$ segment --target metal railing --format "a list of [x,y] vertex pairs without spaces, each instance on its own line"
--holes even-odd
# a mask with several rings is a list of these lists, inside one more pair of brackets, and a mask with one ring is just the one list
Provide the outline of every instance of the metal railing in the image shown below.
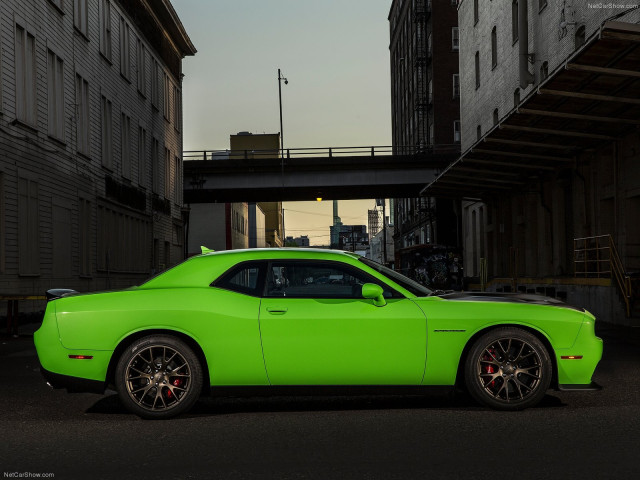
[[429,154],[433,153],[452,154],[459,152],[461,144],[452,144],[448,145],[426,145],[394,146],[321,147],[276,149],[218,150],[201,150],[183,151],[183,161],[209,161],[239,159],[272,158],[301,158],[324,157],[328,158],[339,157],[367,156],[371,157],[380,156]]
[[626,273],[623,265],[618,253],[611,234],[574,239],[574,265],[576,277],[591,278],[613,278],[618,286],[625,302],[627,317],[630,317],[633,293],[631,277]]

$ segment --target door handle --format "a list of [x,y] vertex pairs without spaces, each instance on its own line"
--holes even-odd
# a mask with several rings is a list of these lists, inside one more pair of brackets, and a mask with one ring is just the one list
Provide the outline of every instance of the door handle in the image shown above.
[[276,315],[281,315],[287,312],[288,309],[285,307],[267,307],[266,310],[270,313]]

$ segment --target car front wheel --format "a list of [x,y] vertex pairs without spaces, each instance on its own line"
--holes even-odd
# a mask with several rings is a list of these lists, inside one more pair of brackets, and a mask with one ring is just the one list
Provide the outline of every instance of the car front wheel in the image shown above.
[[166,335],[152,335],[139,339],[127,348],[120,358],[116,368],[115,384],[120,398],[127,409],[143,418],[152,419],[163,419],[172,417],[189,410],[199,398],[203,381],[202,368],[196,355],[188,345],[177,338]]
[[543,398],[550,384],[552,373],[552,363],[547,349],[535,335],[523,329],[510,327],[505,327],[492,330],[478,338],[467,355],[465,366],[465,383],[470,394],[480,403],[499,410],[518,410],[534,406]]

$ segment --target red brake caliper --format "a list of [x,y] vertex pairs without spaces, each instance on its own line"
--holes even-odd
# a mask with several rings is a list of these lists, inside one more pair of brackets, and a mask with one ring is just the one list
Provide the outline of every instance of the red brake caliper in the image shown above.
[[[177,378],[171,382],[173,386],[177,386],[178,387],[182,384],[182,380]],[[170,389],[167,389],[166,392],[167,397],[170,399],[174,398],[174,395]]]
[[[490,364],[485,364],[484,367],[484,373],[486,373],[491,374],[496,372],[496,368],[494,365]],[[492,355],[496,356],[495,355],[495,350],[493,349],[489,349],[490,354],[486,354],[483,356],[483,360],[488,361],[489,361],[493,360]],[[495,385],[495,379],[488,383],[490,384],[484,385],[490,387],[494,387]]]

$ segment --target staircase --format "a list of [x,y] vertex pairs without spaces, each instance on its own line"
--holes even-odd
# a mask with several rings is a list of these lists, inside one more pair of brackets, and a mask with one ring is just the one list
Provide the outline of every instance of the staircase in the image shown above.
[[609,278],[613,279],[625,304],[627,318],[640,316],[640,301],[635,301],[640,299],[640,278],[633,277],[625,271],[611,234],[574,239],[574,260],[575,276],[579,278]]

